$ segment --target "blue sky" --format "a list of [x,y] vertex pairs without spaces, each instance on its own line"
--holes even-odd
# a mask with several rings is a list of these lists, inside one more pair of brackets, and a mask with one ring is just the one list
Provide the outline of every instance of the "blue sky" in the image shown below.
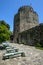
[[39,22],[42,23],[43,23],[43,0],[0,0],[0,20],[5,20],[10,26],[10,30],[13,31],[13,26],[14,16],[17,12],[20,7],[24,5],[30,5],[31,3],[31,5],[36,12],[38,13],[39,17]]

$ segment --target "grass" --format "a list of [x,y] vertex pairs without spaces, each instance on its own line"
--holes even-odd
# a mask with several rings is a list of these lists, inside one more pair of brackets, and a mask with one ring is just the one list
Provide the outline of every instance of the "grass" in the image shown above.
[[41,47],[35,46],[36,50],[37,49],[43,50],[43,47]]

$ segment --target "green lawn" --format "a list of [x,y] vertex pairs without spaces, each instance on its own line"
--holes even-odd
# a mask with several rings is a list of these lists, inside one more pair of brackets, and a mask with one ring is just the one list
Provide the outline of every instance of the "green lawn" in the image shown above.
[[43,50],[43,47],[34,47],[37,49]]

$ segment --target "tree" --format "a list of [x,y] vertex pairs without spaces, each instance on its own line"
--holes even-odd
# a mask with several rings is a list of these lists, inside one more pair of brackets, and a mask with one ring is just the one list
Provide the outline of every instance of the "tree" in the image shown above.
[[10,30],[10,28],[9,24],[5,23],[5,21],[0,21],[0,43],[4,41],[10,40],[10,33],[11,35],[9,28]]
[[4,25],[9,29],[10,29],[10,25],[8,24],[3,20],[1,22],[0,20],[0,25]]

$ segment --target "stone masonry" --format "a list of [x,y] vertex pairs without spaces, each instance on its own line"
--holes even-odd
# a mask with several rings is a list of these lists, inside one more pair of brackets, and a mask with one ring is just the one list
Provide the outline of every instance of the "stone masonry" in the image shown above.
[[[14,27],[13,34],[14,36],[13,41],[17,43],[22,43],[30,45],[34,45],[36,42],[40,42],[40,36],[39,29],[40,31],[39,22],[38,15],[31,6],[24,6],[20,8],[19,7],[18,13],[15,15],[14,20]],[[38,33],[37,31],[38,29]],[[36,39],[37,39],[37,40],[36,41]]]

